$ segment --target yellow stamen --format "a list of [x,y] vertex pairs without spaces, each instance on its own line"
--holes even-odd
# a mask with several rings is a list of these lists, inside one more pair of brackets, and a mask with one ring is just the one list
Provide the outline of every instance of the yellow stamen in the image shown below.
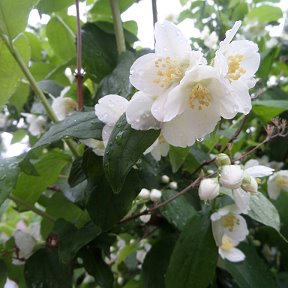
[[223,236],[221,248],[225,250],[232,250],[230,249],[234,248],[234,244],[232,239],[229,237],[225,235],[226,236]]
[[189,105],[191,109],[194,109],[197,104],[197,108],[199,111],[203,110],[204,106],[207,107],[208,107],[212,100],[212,97],[209,91],[205,86],[200,83],[197,83],[193,88],[190,95],[189,100]]
[[231,80],[237,80],[247,71],[240,65],[244,58],[245,57],[241,54],[236,54],[236,55],[228,57],[228,72],[227,77]]
[[240,222],[234,215],[230,214],[228,215],[227,215],[221,218],[222,225],[223,225],[226,229],[227,227],[230,232],[234,230],[235,225],[239,225],[240,223]]

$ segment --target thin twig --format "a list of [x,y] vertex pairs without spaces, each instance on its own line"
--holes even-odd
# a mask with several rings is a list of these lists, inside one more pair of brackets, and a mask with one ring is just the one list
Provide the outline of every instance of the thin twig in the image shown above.
[[75,76],[77,83],[77,96],[78,110],[82,109],[84,104],[83,93],[83,82],[82,63],[82,43],[81,30],[80,17],[79,0],[75,0],[76,9],[77,29],[77,35],[76,39],[77,43],[77,70]]
[[174,195],[165,201],[162,202],[157,205],[153,206],[152,208],[146,209],[139,213],[133,215],[127,216],[126,216],[119,221],[118,224],[121,224],[135,219],[140,217],[140,216],[148,214],[152,214],[155,211],[165,206],[179,197],[189,191],[197,185],[202,178],[203,177],[199,177],[195,180],[189,185],[188,186],[178,193]]

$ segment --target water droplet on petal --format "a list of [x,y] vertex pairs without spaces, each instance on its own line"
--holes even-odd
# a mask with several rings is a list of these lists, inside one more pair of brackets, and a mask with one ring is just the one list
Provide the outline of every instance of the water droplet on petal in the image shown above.
[[199,137],[201,138],[196,138],[196,141],[199,142],[203,142],[204,140],[204,138],[203,138]]

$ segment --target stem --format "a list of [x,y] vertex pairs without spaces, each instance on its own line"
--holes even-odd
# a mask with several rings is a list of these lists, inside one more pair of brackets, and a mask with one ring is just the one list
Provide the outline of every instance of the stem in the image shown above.
[[143,215],[150,214],[155,211],[165,206],[190,190],[196,186],[202,178],[203,177],[198,177],[197,179],[193,181],[193,182],[178,193],[174,195],[170,198],[149,209],[147,209],[139,213],[133,215],[127,216],[121,219],[118,223],[119,224],[135,219]]
[[[33,91],[35,92],[35,94],[43,105],[49,117],[54,123],[58,122],[58,119],[51,106],[44,94],[38,85],[35,79],[26,65],[23,60],[22,57],[18,51],[13,45],[13,43],[10,43],[8,39],[2,34],[0,33],[1,38],[15,60],[17,62],[23,73],[29,82]],[[67,145],[70,149],[74,156],[78,158],[79,154],[74,144],[70,139],[66,139],[65,141]]]
[[125,40],[122,24],[119,6],[118,0],[110,0],[110,4],[112,12],[113,17],[114,33],[115,31],[116,42],[118,54],[120,55],[126,51]]
[[154,28],[155,24],[158,20],[157,4],[157,0],[152,0],[152,5],[153,21],[153,26]]
[[29,210],[34,212],[36,214],[52,222],[55,222],[56,220],[55,218],[43,211],[35,207],[34,205],[27,203],[20,198],[14,195],[10,194],[7,198],[13,201],[18,205],[22,205],[23,206]]
[[77,43],[77,71],[75,77],[77,81],[77,96],[78,110],[82,109],[84,104],[83,93],[83,82],[82,63],[82,43],[81,30],[80,17],[79,0],[74,1],[76,5],[76,9],[77,29],[77,35],[76,39]]

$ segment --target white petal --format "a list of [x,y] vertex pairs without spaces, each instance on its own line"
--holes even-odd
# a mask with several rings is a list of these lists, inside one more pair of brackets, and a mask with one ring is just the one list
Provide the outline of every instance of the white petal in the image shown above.
[[214,107],[211,105],[202,111],[187,109],[180,115],[176,117],[172,120],[168,122],[163,123],[162,130],[163,135],[167,142],[172,145],[180,147],[185,147],[193,145],[196,139],[197,138],[201,138],[213,131],[217,123],[220,119],[220,116],[216,114],[213,110]]
[[257,166],[259,166],[259,161],[254,159],[251,159],[247,161],[244,166],[244,170],[245,170],[250,167]]
[[160,161],[161,157],[166,157],[168,155],[169,149],[169,144],[167,143],[159,143],[158,145],[154,147],[151,151],[151,154],[156,161]]
[[272,169],[272,168],[260,165],[256,166],[253,166],[246,169],[245,170],[245,174],[247,174],[253,177],[262,177],[271,175],[273,173],[274,169]]
[[271,181],[268,180],[267,187],[268,194],[271,199],[275,200],[279,197],[281,190],[280,186],[279,188],[278,186],[273,180]]
[[95,113],[99,120],[110,126],[115,125],[115,124],[123,113],[125,112],[128,104],[128,100],[118,95],[111,94],[103,97],[104,98],[99,99],[98,104],[95,105]]
[[165,114],[164,106],[165,106],[167,100],[167,96],[169,92],[170,91],[165,91],[167,92],[162,93],[154,102],[152,105],[151,110],[152,114],[157,120],[162,122],[164,120]]
[[106,125],[103,127],[102,134],[102,139],[105,147],[107,147],[108,142],[111,134],[114,128],[114,126],[110,126]]
[[126,117],[127,121],[131,126],[133,129],[140,130],[159,129],[160,127],[160,123],[155,119],[151,113],[151,107],[153,103],[153,99],[147,94],[140,92],[136,92],[132,98],[129,102],[126,112]]
[[226,57],[222,54],[222,52],[218,50],[216,53],[214,60],[214,67],[222,77],[225,77],[227,75],[228,71],[228,65]]
[[184,36],[180,30],[172,23],[167,21],[162,22],[164,23],[156,23],[155,28],[155,41],[156,39],[155,48],[155,53],[165,57],[175,57],[179,59],[185,59],[191,50],[190,44],[188,40]]
[[240,21],[236,21],[232,28],[233,29],[231,29],[226,32],[226,38],[221,42],[220,43],[220,49],[225,49],[226,47],[232,40],[239,29],[240,27],[242,22]]
[[239,188],[234,190],[233,191],[233,198],[235,202],[235,203],[241,212],[241,213],[246,214],[247,214],[250,209],[249,205],[250,197],[250,193],[243,190],[244,189]]
[[223,259],[227,259],[228,261],[235,262],[239,262],[244,260],[245,259],[245,255],[241,250],[237,248],[233,248],[229,250],[225,250],[220,247],[219,246],[219,251],[218,249],[219,254]]
[[23,258],[27,258],[31,254],[36,243],[36,240],[29,234],[20,230],[18,230],[14,232],[15,245],[17,246],[21,253],[21,255]]

